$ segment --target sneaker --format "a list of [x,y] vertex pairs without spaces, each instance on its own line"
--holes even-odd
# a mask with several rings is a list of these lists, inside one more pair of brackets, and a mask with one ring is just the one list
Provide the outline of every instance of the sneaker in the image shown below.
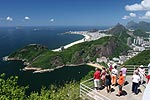
[[118,94],[115,95],[120,97],[120,95]]
[[109,93],[109,90],[107,90],[107,93]]

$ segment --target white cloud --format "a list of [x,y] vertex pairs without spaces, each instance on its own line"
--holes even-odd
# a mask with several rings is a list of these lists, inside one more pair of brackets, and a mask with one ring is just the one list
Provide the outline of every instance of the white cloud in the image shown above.
[[131,5],[126,5],[125,8],[127,11],[134,11],[143,10],[143,7],[139,4],[135,4]]
[[51,17],[50,22],[54,22],[54,19],[52,18]]
[[150,0],[143,0],[141,3],[141,4],[143,7],[144,8],[146,9],[144,10],[150,10]]
[[6,20],[9,21],[13,21],[13,18],[8,16],[7,18],[6,16]]
[[141,3],[137,4],[138,3],[131,5],[126,5],[125,8],[127,11],[135,11],[146,10],[150,10],[150,0],[142,0]]
[[24,20],[30,20],[30,17],[26,16],[25,15]]
[[130,18],[130,16],[125,16],[127,15],[123,16],[122,20],[123,18],[125,20]]
[[136,17],[136,14],[134,13],[130,13],[127,17],[125,14],[125,17],[124,15],[122,19],[126,20],[127,19],[131,18]]
[[137,14],[133,13],[128,14],[131,16],[129,17],[136,17],[136,15]]
[[150,11],[147,11],[144,16],[138,18],[141,19],[150,19]]

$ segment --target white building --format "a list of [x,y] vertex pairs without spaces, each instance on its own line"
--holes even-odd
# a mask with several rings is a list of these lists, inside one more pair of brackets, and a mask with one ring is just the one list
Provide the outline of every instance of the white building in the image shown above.
[[140,52],[145,50],[145,48],[143,47],[139,47],[137,46],[132,49],[135,51],[136,51]]
[[100,57],[102,58],[98,58],[97,57],[96,62],[100,62],[101,63],[102,62],[107,63],[108,61],[106,57]]

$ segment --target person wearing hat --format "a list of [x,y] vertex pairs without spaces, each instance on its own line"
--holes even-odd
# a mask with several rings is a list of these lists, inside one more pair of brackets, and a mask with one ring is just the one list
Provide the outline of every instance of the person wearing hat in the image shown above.
[[140,77],[141,81],[140,79],[141,84],[143,84],[145,75],[145,69],[143,65],[140,65],[139,69],[139,73]]

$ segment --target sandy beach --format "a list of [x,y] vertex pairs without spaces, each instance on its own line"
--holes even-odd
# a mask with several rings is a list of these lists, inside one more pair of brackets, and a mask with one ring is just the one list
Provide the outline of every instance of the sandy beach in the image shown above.
[[[96,40],[103,37],[107,36],[111,36],[112,35],[103,34],[105,33],[100,33],[100,31],[95,32],[81,31],[77,31],[73,32],[69,32],[69,34],[77,34],[82,35],[85,37],[83,39],[73,42],[67,45],[63,46],[64,49],[66,49],[76,44],[83,43],[83,42]],[[62,50],[61,49],[61,48],[58,48],[51,51],[57,52]],[[68,33],[68,32],[67,31],[67,33]]]
[[[86,41],[90,39],[90,36],[85,34],[81,34],[85,37],[83,39],[76,41],[64,46],[64,49],[66,49],[76,44],[78,44]],[[53,51],[55,51],[56,52],[61,50],[61,48],[56,49],[52,50]]]

